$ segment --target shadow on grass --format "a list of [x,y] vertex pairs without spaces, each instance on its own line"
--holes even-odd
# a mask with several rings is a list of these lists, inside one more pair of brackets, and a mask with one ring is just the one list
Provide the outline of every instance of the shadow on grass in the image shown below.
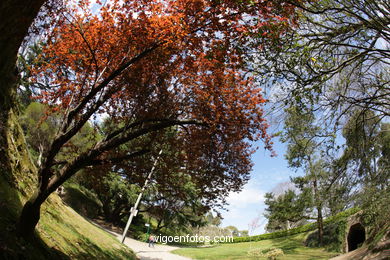
[[297,238],[296,234],[291,236],[289,236],[281,238],[271,239],[271,240],[274,245],[273,247],[279,248],[282,249],[285,254],[292,254],[297,253],[298,249],[302,248],[304,246],[301,239]]
[[[72,247],[77,248],[77,252],[71,254],[72,259],[110,259],[114,260],[119,259],[131,259],[131,256],[122,250],[106,250],[98,246],[91,240],[76,229],[75,226],[65,222],[58,211],[52,208],[44,212],[52,219],[60,225],[65,227],[78,239],[73,239],[71,240],[65,237],[61,236],[61,238],[67,245],[71,245]],[[93,223],[89,219],[84,217],[85,216],[80,215],[86,222]],[[113,236],[112,239],[116,239]],[[109,234],[106,235],[109,236]]]
[[52,208],[45,212],[54,221],[63,226],[75,235],[78,239],[72,240],[62,236],[63,242],[74,249],[69,256],[60,251],[56,248],[48,246],[42,239],[39,233],[35,232],[34,240],[30,241],[26,241],[16,236],[16,223],[22,207],[22,203],[19,198],[19,192],[15,189],[9,186],[7,182],[0,175],[0,260],[7,260],[22,259],[31,260],[54,259],[58,260],[79,259],[132,259],[124,250],[106,250],[99,247],[92,241],[79,232],[76,228],[62,219],[59,212]]
[[20,238],[16,234],[16,226],[18,218],[22,208],[22,203],[20,200],[20,195],[18,191],[9,184],[9,179],[4,178],[6,173],[3,167],[0,177],[0,259],[71,259],[61,252],[53,248],[48,247],[36,232],[33,240],[28,242]]
[[[94,243],[92,241],[85,237],[80,235],[80,239],[76,242],[79,246],[78,247],[78,252],[74,254],[72,254],[72,259],[105,259],[110,260],[110,259],[114,260],[119,259],[129,259],[130,256],[124,252],[120,250],[116,251],[102,250],[104,249],[100,248]],[[75,241],[71,241],[65,238],[64,239],[65,241],[70,244],[75,242]]]

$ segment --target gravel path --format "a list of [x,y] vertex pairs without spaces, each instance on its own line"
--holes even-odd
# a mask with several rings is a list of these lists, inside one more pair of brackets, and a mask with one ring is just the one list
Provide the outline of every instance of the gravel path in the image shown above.
[[[148,243],[135,240],[127,237],[125,240],[125,244],[142,260],[192,260],[189,258],[185,257],[174,254],[169,252],[179,248],[177,247],[165,245],[157,244],[153,247],[148,247]],[[107,232],[113,235],[121,241],[121,235],[117,233],[107,229],[97,224],[92,222],[94,224],[99,227],[103,229]]]

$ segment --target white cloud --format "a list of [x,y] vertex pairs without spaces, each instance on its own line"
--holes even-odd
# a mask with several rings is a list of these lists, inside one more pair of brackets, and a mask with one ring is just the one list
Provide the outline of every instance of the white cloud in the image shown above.
[[[255,179],[251,179],[248,184],[244,186],[242,191],[237,193],[231,193],[227,199],[228,204],[226,207],[228,211],[221,211],[223,217],[222,226],[227,226],[231,225],[235,226],[241,230],[248,230],[248,224],[254,219],[261,216],[261,222],[263,222],[262,211],[264,207],[264,196],[265,192],[262,191]],[[260,223],[261,227],[257,229],[257,233],[263,231],[263,223]]]
[[249,225],[253,220],[258,218],[258,227],[254,230],[251,231],[252,235],[265,233],[265,226],[268,220],[264,217],[264,213],[266,206],[264,202],[264,196],[266,192],[271,192],[274,187],[279,183],[284,182],[288,182],[290,175],[294,176],[300,174],[294,172],[292,173],[287,169],[271,167],[266,167],[272,169],[262,169],[258,165],[259,169],[255,170],[256,173],[243,188],[242,192],[236,193],[231,193],[227,199],[228,204],[225,208],[229,211],[221,211],[223,219],[222,226],[227,226],[231,225],[235,226],[240,230],[248,230]]
[[228,196],[227,201],[229,204],[228,208],[243,208],[249,206],[249,204],[258,204],[260,205],[264,200],[264,192],[259,189],[252,184],[248,184],[246,185],[245,185],[242,191],[238,193],[230,193],[229,198]]

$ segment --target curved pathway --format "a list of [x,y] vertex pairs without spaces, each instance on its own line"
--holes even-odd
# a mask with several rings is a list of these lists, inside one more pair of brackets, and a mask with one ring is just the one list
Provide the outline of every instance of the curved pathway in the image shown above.
[[[130,248],[138,256],[140,260],[192,260],[189,258],[185,257],[174,254],[169,252],[174,250],[179,249],[179,247],[157,244],[153,247],[148,247],[148,243],[139,241],[128,237],[126,237],[124,244]],[[92,222],[95,225],[99,227],[109,233],[114,235],[120,242],[122,235],[107,229],[101,226],[96,223]]]

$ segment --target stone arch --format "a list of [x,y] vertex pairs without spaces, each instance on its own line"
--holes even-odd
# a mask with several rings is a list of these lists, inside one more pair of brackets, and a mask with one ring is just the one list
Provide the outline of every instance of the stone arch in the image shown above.
[[365,229],[361,223],[354,223],[356,224],[350,226],[347,237],[348,252],[352,251],[356,249],[362,245],[366,238],[366,234]]

